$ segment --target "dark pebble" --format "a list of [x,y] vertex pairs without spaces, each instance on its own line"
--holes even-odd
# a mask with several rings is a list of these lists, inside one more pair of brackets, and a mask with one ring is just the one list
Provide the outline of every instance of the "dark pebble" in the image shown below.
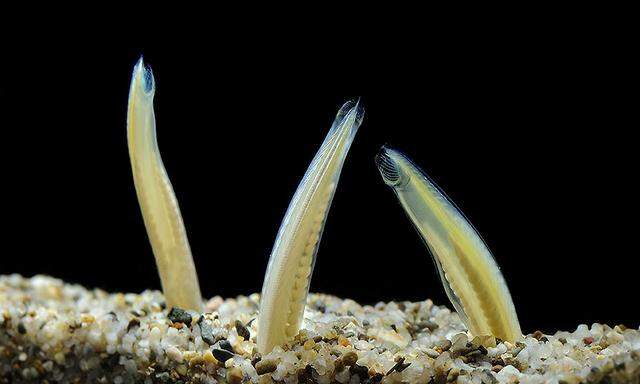
[[355,364],[350,367],[350,373],[353,375],[357,374],[360,378],[362,380],[369,377],[368,372],[368,368],[366,367]]
[[226,340],[221,340],[219,343],[219,348],[228,351],[232,353],[234,353],[233,347],[232,346],[229,341],[225,339]]
[[172,308],[168,314],[168,319],[174,323],[182,323],[186,325],[186,326],[190,326],[192,321],[192,319],[191,315],[184,310],[178,307],[172,307]]
[[244,325],[241,321],[237,320],[236,319],[235,326],[236,330],[239,336],[243,337],[245,341],[246,340],[250,340],[250,332]]
[[212,345],[215,344],[217,340],[213,333],[213,329],[207,322],[203,321],[198,325],[200,326],[201,336],[204,342],[205,341],[208,345]]
[[540,340],[544,335],[540,330],[536,330],[532,335],[535,339]]
[[18,327],[17,328],[19,333],[24,335],[27,332],[25,327],[22,322],[18,323]]
[[369,384],[373,384],[380,383],[384,377],[385,376],[380,373],[376,373],[365,382],[365,383]]
[[258,362],[255,367],[258,375],[261,375],[273,372],[277,369],[277,363],[272,360],[264,360],[259,362]]
[[500,357],[499,357],[492,359],[491,362],[492,365],[497,366],[503,367],[507,365],[506,364],[504,360]]
[[129,321],[127,328],[127,332],[128,332],[132,329],[140,326],[140,321],[136,318],[133,319]]
[[313,372],[315,371],[311,365],[307,364],[304,369],[302,369],[298,370],[297,374],[298,378],[298,383],[313,383]]
[[234,354],[226,350],[222,349],[214,348],[212,351],[213,356],[219,361],[223,363],[234,356]]

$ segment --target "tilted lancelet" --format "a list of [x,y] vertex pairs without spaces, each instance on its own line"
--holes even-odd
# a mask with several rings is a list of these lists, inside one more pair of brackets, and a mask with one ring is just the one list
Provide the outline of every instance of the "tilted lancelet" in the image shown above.
[[364,110],[358,102],[347,102],[339,111],[333,125],[301,181],[291,201],[280,228],[269,261],[262,290],[258,324],[259,332],[257,339],[258,348],[261,353],[269,353],[275,345],[281,345],[297,334],[302,322],[311,277],[319,244],[327,215],[347,153],[363,118]]
[[401,204],[428,247],[436,265],[447,295],[471,333],[475,335],[492,335],[511,342],[522,337],[521,331],[514,305],[504,278],[487,246],[473,227],[456,207],[425,174],[404,155],[393,149],[383,147],[376,158],[378,168],[386,184],[394,190]]
[[168,306],[175,306],[200,312],[202,308],[202,300],[197,276],[179,207],[160,155],[157,142],[153,101],[155,90],[155,84],[151,70],[145,66],[141,58],[134,68],[130,89],[127,124],[129,151],[135,187],[148,235],[156,261],[160,276],[163,290]]

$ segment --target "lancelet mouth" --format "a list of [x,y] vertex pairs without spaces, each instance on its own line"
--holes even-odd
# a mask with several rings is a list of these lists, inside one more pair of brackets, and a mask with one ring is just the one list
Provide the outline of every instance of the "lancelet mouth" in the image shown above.
[[140,84],[143,91],[145,95],[153,95],[155,88],[155,81],[151,67],[145,63],[143,57],[140,57],[134,68],[134,74],[140,75]]
[[385,146],[383,146],[378,153],[375,158],[375,162],[382,177],[386,184],[390,186],[397,186],[401,184],[402,174],[400,169],[396,161],[391,157],[390,152],[392,150]]

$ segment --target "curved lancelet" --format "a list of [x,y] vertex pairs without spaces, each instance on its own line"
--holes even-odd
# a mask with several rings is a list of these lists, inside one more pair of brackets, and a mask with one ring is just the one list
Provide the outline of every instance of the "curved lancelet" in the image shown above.
[[477,335],[492,335],[511,342],[522,337],[520,326],[512,299],[505,281],[490,251],[477,232],[464,216],[428,177],[404,155],[398,151],[383,147],[375,159],[381,175],[387,185],[393,189],[401,204],[426,244],[434,260],[446,292],[453,305],[472,334]]
[[155,85],[151,69],[144,66],[142,57],[134,67],[130,89],[127,121],[128,145],[135,187],[148,235],[156,261],[161,280],[163,292],[169,307],[173,306],[196,311],[202,311],[202,300],[197,276],[179,207],[160,155],[156,137],[155,117],[153,107],[153,99],[155,91]]
[[274,346],[282,344],[297,334],[302,322],[311,277],[315,262],[316,254],[331,203],[347,153],[363,118],[364,110],[358,102],[347,102],[340,110],[329,132],[306,172],[291,201],[280,228],[269,261],[262,290],[258,323],[259,331],[257,342],[259,351],[264,354],[270,352]]

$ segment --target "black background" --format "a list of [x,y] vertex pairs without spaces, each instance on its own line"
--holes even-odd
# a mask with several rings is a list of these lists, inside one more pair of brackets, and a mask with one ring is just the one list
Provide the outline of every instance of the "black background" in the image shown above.
[[436,303],[449,305],[430,257],[392,193],[378,176],[372,157],[385,142],[405,152],[448,193],[484,237],[506,276],[524,331],[570,329],[581,323],[602,322],[638,326],[637,173],[637,88],[633,90],[624,58],[602,51],[575,51],[572,45],[522,46],[512,44],[452,48],[441,52],[430,47],[410,55],[401,50],[368,57],[343,45],[305,54],[263,47],[133,48],[129,49],[73,48],[24,49],[9,56],[0,82],[4,219],[0,273],[49,274],[73,282],[114,291],[137,291],[160,287],[135,195],[126,145],[126,107],[131,69],[141,53],[153,68],[157,86],[155,102],[160,150],[181,206],[204,296],[235,296],[259,291],[274,238],[293,192],[343,102],[360,95],[368,112],[347,159],[324,233],[311,286],[312,291],[326,292],[364,302],[433,299]]

